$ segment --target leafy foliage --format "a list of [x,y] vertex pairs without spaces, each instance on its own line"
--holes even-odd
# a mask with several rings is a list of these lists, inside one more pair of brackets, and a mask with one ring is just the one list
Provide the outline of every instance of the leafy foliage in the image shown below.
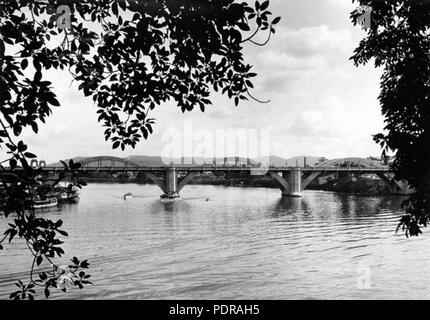
[[[173,100],[183,112],[190,111],[197,105],[203,112],[210,103],[210,89],[219,90],[234,100],[236,105],[247,97],[248,90],[253,86],[251,80],[256,74],[251,71],[251,65],[244,63],[242,51],[244,42],[251,41],[259,30],[268,30],[269,34],[275,32],[273,25],[279,22],[279,17],[269,21],[268,1],[255,3],[255,8],[229,0],[189,0],[185,1],[167,0],[138,1],[134,0],[66,1],[71,10],[71,29],[56,29],[58,14],[49,15],[50,7],[63,1],[11,1],[1,9],[1,46],[13,45],[22,47],[16,56],[5,56],[2,65],[4,76],[0,81],[0,93],[7,106],[2,108],[2,113],[18,135],[22,126],[32,125],[37,132],[36,118],[42,120],[51,113],[49,106],[59,106],[48,81],[42,81],[42,71],[53,68],[68,69],[78,83],[85,96],[91,96],[98,108],[99,121],[106,127],[105,137],[113,143],[113,147],[124,149],[128,145],[134,147],[142,137],[146,139],[153,131],[154,118],[149,117],[149,112],[164,101]],[[33,79],[23,78],[22,69],[28,68],[30,58],[35,71]],[[241,33],[249,31],[255,21],[255,31],[247,39]],[[60,43],[49,47],[47,43]]]
[[[401,220],[398,228],[404,230],[407,236],[415,236],[421,233],[421,226],[427,226],[430,215],[430,104],[430,40],[429,36],[430,18],[430,3],[425,0],[404,1],[376,0],[356,0],[359,4],[371,7],[371,26],[367,31],[367,37],[361,41],[352,58],[356,65],[365,64],[374,59],[375,66],[383,68],[379,99],[385,119],[385,133],[375,135],[375,141],[379,143],[384,151],[383,157],[391,149],[397,153],[393,165],[396,180],[406,179],[417,192],[402,204],[407,213]],[[362,13],[360,7],[351,14],[352,22],[356,25]]]
[[[152,134],[155,121],[149,114],[156,106],[172,99],[183,112],[193,110],[197,105],[203,112],[211,103],[210,90],[219,91],[234,101],[235,105],[251,96],[249,89],[253,88],[252,79],[256,74],[244,60],[242,47],[247,43],[263,46],[268,42],[280,17],[270,19],[269,1],[255,2],[254,6],[229,0],[80,0],[8,0],[0,2],[0,145],[6,151],[7,159],[2,162],[9,165],[0,167],[1,186],[0,199],[5,216],[16,216],[0,243],[0,250],[3,242],[18,237],[24,239],[34,259],[29,283],[17,282],[19,289],[10,296],[14,299],[33,298],[35,286],[43,286],[47,298],[53,286],[66,291],[65,283],[80,287],[89,283],[88,276],[81,269],[88,267],[88,263],[73,259],[68,271],[55,265],[52,259],[64,255],[58,235],[67,236],[67,232],[61,229],[62,223],[35,217],[34,211],[28,209],[36,193],[48,194],[60,181],[67,179],[80,188],[85,185],[78,177],[79,164],[69,163],[54,181],[50,181],[41,169],[32,168],[26,160],[36,158],[23,141],[13,142],[29,126],[36,134],[51,112],[51,108],[60,106],[51,83],[44,78],[44,73],[52,68],[68,71],[85,96],[90,96],[97,106],[98,120],[105,128],[105,138],[111,142],[113,148],[135,147],[136,143]],[[33,280],[33,269],[46,261],[52,264],[52,272],[39,272],[39,279]],[[254,40],[259,31],[267,32],[267,40],[261,43]],[[70,16],[60,10],[65,4],[70,11]]]

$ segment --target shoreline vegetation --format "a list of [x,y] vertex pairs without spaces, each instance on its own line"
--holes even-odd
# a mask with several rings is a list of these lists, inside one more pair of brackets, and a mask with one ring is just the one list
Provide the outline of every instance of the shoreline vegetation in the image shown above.
[[[344,175],[333,175],[315,179],[305,190],[318,190],[350,194],[371,195],[384,195],[391,194],[383,181],[376,177],[371,176],[355,176],[346,174]],[[256,187],[273,188],[279,188],[270,177],[260,176],[241,175],[227,176],[223,174],[217,175],[212,173],[208,174],[204,173],[199,175],[192,180],[188,185],[214,185],[238,187],[252,188]],[[124,174],[115,175],[98,173],[100,174],[88,174],[82,177],[84,181],[89,183],[93,182],[100,183],[126,183],[149,184],[155,184],[143,173],[136,176]]]

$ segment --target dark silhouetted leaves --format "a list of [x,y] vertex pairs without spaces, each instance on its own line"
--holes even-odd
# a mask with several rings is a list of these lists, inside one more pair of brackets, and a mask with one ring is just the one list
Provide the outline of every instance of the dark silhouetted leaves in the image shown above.
[[[367,31],[367,35],[355,50],[352,59],[356,65],[365,64],[373,60],[376,67],[382,67],[381,88],[379,97],[382,113],[385,118],[385,132],[374,136],[374,140],[383,148],[382,158],[386,158],[390,152],[395,152],[395,158],[392,164],[396,180],[407,180],[410,186],[416,190],[416,194],[412,195],[402,205],[406,213],[401,219],[397,229],[404,231],[407,237],[421,234],[421,227],[427,226],[430,218],[430,110],[429,105],[430,89],[429,85],[430,71],[430,44],[427,32],[430,25],[430,4],[426,1],[392,1],[386,0],[374,1],[356,0],[358,4],[371,6],[371,24]],[[364,13],[363,8],[359,7],[351,13],[351,19],[355,25],[360,24]]]

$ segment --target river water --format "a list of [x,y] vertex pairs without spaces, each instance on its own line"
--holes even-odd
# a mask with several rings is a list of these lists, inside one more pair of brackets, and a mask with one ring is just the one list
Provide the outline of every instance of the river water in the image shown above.
[[[51,298],[84,299],[377,299],[430,298],[430,277],[426,274],[430,266],[430,235],[427,231],[420,238],[406,239],[403,234],[394,234],[401,212],[400,206],[401,197],[389,196],[353,196],[326,192],[306,191],[303,198],[280,198],[280,190],[260,188],[240,188],[216,186],[186,186],[182,192],[182,200],[175,203],[160,203],[159,198],[160,190],[154,185],[120,184],[91,184],[82,191],[79,203],[42,211],[37,215],[62,220],[69,235],[64,246],[67,259],[75,255],[90,261],[93,285],[80,290],[73,289],[65,294],[54,294]],[[31,260],[22,242],[15,241],[0,253],[0,299],[6,299],[14,289],[14,280],[27,278]],[[137,196],[125,202],[121,196],[128,191]],[[0,230],[5,230],[8,221],[0,215]],[[60,259],[60,263],[69,263]]]

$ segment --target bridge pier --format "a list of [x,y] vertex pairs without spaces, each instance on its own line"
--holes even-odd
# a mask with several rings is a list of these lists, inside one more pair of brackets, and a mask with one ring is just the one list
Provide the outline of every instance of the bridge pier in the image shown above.
[[199,172],[195,171],[191,171],[183,178],[179,179],[178,170],[174,167],[164,168],[164,173],[160,177],[152,172],[145,173],[153,182],[159,186],[163,193],[160,197],[162,201],[172,201],[180,199],[180,192],[184,186],[190,182]]
[[303,197],[302,188],[302,176],[300,168],[293,168],[288,171],[283,171],[281,176],[276,172],[269,172],[269,176],[275,181],[281,190],[283,197]]
[[164,175],[164,193],[165,194],[161,195],[161,199],[166,200],[175,200],[180,198],[178,187],[178,176],[177,169],[173,167],[168,167],[170,168],[166,168]]
[[[289,181],[290,188],[290,192],[286,196],[297,197],[301,197],[303,196],[302,189],[302,178],[301,169],[299,168],[293,168],[289,173],[288,181]],[[282,195],[285,196],[284,194]]]

